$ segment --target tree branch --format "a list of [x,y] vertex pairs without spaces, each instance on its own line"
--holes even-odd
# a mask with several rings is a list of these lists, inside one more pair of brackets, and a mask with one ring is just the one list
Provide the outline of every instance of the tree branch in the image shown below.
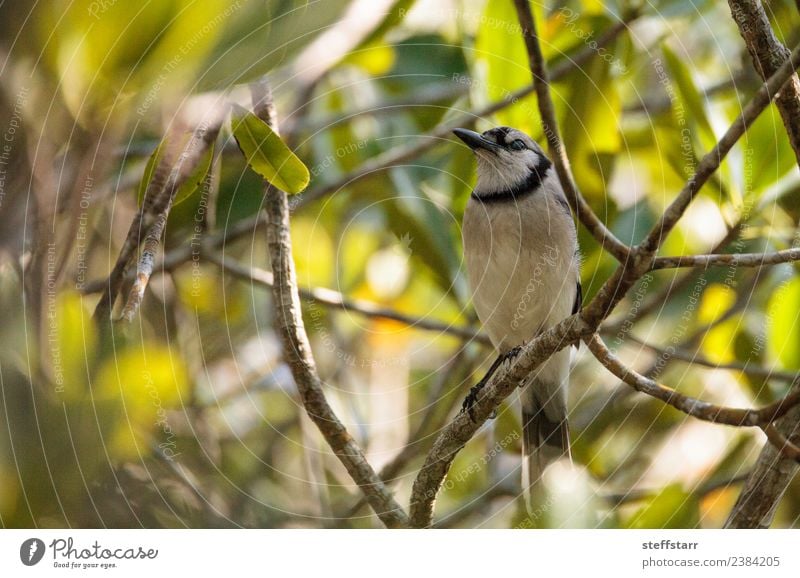
[[615,376],[638,391],[663,402],[690,416],[706,421],[740,427],[765,427],[784,415],[800,402],[800,391],[793,391],[780,400],[759,409],[730,408],[705,402],[680,393],[673,389],[658,383],[626,367],[605,345],[599,335],[595,334],[585,341],[588,347],[598,361]]
[[662,356],[667,356],[694,365],[698,365],[718,370],[737,371],[750,376],[761,379],[774,379],[791,383],[800,382],[800,373],[791,373],[778,370],[774,370],[747,363],[718,363],[697,354],[689,352],[681,347],[672,347],[668,350],[650,343],[631,334],[627,334],[627,338]]
[[[772,442],[765,444],[756,463],[725,524],[725,528],[769,528],[779,503],[799,467],[797,460],[785,456]],[[800,406],[796,406],[783,418],[777,421],[776,430],[789,432],[789,437],[796,446],[800,441]],[[794,392],[800,391],[800,386],[795,386]]]
[[593,332],[592,328],[578,314],[574,314],[528,342],[512,363],[501,366],[482,390],[472,409],[471,416],[466,412],[461,412],[439,435],[417,476],[412,488],[410,508],[410,522],[413,527],[422,528],[430,526],[433,516],[433,507],[436,495],[456,455],[500,405],[536,367],[558,350]]
[[[326,288],[315,288],[299,288],[299,294],[301,298],[333,308],[356,313],[369,318],[386,319],[396,321],[417,329],[449,334],[465,340],[478,342],[485,345],[491,345],[489,337],[470,327],[460,327],[438,321],[408,315],[370,301],[349,298],[339,292]],[[249,267],[242,264],[213,251],[206,251],[206,258],[219,266],[225,271],[236,277],[271,289],[274,285],[273,273],[254,267]]]
[[539,109],[544,131],[561,185],[570,204],[580,220],[605,250],[612,254],[619,262],[625,262],[629,256],[630,248],[616,237],[600,220],[585,200],[579,190],[572,174],[568,157],[560,136],[553,103],[549,91],[549,77],[539,42],[536,26],[528,0],[514,0],[529,58],[529,64],[533,78]]
[[148,231],[145,237],[146,246],[139,260],[133,288],[123,313],[124,319],[131,320],[136,312],[153,269],[155,257],[166,222],[177,192],[197,168],[203,157],[216,140],[222,120],[221,116],[212,123],[203,123],[192,134],[176,161],[170,151],[172,145],[168,143],[163,156],[160,160],[146,189],[143,201],[132,223],[116,263],[107,281],[103,283],[104,291],[94,313],[95,319],[104,321],[110,315],[120,289],[126,277],[126,270],[141,241],[141,233],[143,229]]
[[[266,183],[265,188],[265,201],[267,217],[267,243],[274,276],[273,292],[275,329],[280,334],[285,358],[290,367],[307,413],[352,478],[364,493],[376,514],[387,527],[395,528],[408,526],[407,515],[395,500],[367,461],[363,452],[330,407],[322,388],[303,323],[294,267],[289,226],[289,214],[287,194]],[[275,112],[269,88],[264,81],[251,86],[254,111],[267,123],[275,119]],[[277,124],[273,122],[272,127],[277,133]]]
[[[728,0],[732,16],[736,23],[753,61],[754,67],[763,81],[773,75],[790,57],[790,51],[776,38],[760,0]],[[800,166],[800,79],[794,74],[776,97],[776,105],[781,116],[790,142]]]
[[658,248],[678,221],[701,188],[718,168],[731,149],[767,106],[786,81],[794,75],[794,71],[800,64],[800,45],[794,49],[791,56],[767,82],[762,85],[734,122],[729,127],[715,147],[700,160],[694,173],[642,242],[631,251],[633,263],[629,266],[624,264],[616,269],[611,278],[601,288],[595,299],[585,311],[585,319],[591,323],[605,318],[632,286],[651,266]]
[[767,253],[756,253],[714,254],[665,257],[658,257],[652,262],[651,270],[686,267],[730,266],[759,267],[765,265],[773,265],[796,261],[800,261],[800,248],[795,247],[789,249]]

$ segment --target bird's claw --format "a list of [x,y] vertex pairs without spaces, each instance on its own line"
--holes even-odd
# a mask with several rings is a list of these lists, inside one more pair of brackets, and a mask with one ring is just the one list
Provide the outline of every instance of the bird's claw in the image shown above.
[[516,346],[512,348],[507,352],[505,356],[505,360],[512,360],[517,357],[522,350],[524,345],[525,344],[517,346]]
[[476,422],[473,406],[477,401],[478,395],[485,385],[485,382],[482,380],[472,387],[463,401],[461,411],[462,413],[466,412],[472,421]]
[[[477,402],[479,394],[493,374],[499,363],[495,361],[495,364],[486,376],[470,389],[462,404],[461,413],[466,412],[472,421],[476,422],[473,406]],[[514,359],[522,350],[524,344],[512,348],[498,360],[506,361]],[[496,419],[496,409],[490,413],[489,419]]]

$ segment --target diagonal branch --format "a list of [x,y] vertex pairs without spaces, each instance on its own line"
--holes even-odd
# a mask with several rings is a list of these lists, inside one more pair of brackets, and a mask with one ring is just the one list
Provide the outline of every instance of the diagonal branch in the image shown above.
[[[367,461],[362,450],[335,414],[324,394],[303,322],[294,266],[289,226],[289,212],[287,194],[266,183],[265,188],[265,201],[267,216],[267,243],[274,276],[273,294],[275,328],[281,338],[284,354],[298,388],[307,414],[319,429],[334,453],[363,492],[379,519],[388,527],[393,528],[408,526],[407,516]],[[254,111],[277,132],[274,106],[269,88],[265,81],[251,86]]]
[[663,402],[693,417],[706,421],[734,426],[751,427],[765,427],[784,415],[800,402],[800,391],[793,391],[780,400],[758,409],[733,408],[712,404],[680,393],[673,389],[660,384],[628,368],[606,347],[599,335],[595,334],[585,341],[588,347],[598,361],[615,376],[638,391]]
[[422,528],[431,526],[435,497],[456,455],[466,444],[506,398],[511,395],[535,368],[557,351],[582,338],[591,334],[594,330],[576,313],[528,342],[512,363],[501,366],[482,390],[472,409],[471,415],[462,411],[439,435],[417,476],[412,488],[410,508],[410,520],[413,527]]
[[604,319],[639,278],[650,269],[656,253],[664,240],[677,223],[689,205],[703,186],[718,168],[731,149],[768,105],[788,79],[792,77],[800,63],[800,45],[794,49],[791,56],[767,82],[762,85],[712,150],[702,157],[696,168],[695,172],[640,244],[632,250],[632,263],[618,267],[607,282],[602,286],[596,298],[585,311],[584,316],[591,323]]
[[560,135],[554,107],[549,91],[549,76],[541,49],[535,23],[528,0],[514,0],[529,58],[529,64],[533,77],[537,100],[543,127],[560,182],[573,209],[580,220],[605,250],[609,251],[620,262],[626,261],[629,255],[630,248],[616,237],[595,214],[578,189],[571,170],[569,160]]
[[676,224],[701,187],[717,169],[721,161],[772,99],[782,92],[786,82],[796,78],[795,71],[800,63],[800,45],[778,69],[760,88],[749,103],[745,106],[737,119],[728,129],[714,148],[701,159],[694,174],[663,214],[656,225],[640,245],[645,251],[654,252]]
[[103,284],[104,290],[94,314],[96,320],[104,320],[109,317],[126,276],[128,266],[141,242],[141,232],[146,229],[144,252],[138,262],[134,280],[134,286],[122,316],[128,320],[132,319],[141,301],[141,297],[152,273],[157,249],[170,211],[176,195],[181,187],[190,177],[216,139],[219,132],[222,119],[220,115],[213,123],[202,123],[192,134],[178,158],[174,159],[168,142],[167,149],[159,162],[147,187],[143,201],[131,225],[117,261],[107,281]]
[[[763,81],[775,73],[790,56],[790,52],[776,37],[760,0],[728,0],[732,16],[738,27],[753,61],[754,67]],[[800,79],[795,74],[786,84],[776,98],[776,105],[781,116],[790,142],[800,166]]]

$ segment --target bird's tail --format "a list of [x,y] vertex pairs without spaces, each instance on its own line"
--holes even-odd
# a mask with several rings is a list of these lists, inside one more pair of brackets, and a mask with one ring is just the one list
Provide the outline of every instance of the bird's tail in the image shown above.
[[545,387],[537,379],[528,385],[522,412],[522,443],[523,449],[522,482],[527,508],[532,509],[532,494],[546,467],[558,459],[567,458],[571,460],[568,425],[565,401],[559,387]]
[[523,422],[523,458],[525,467],[523,473],[527,478],[523,483],[525,487],[529,487],[539,481],[544,470],[549,464],[563,457],[570,457],[568,422],[565,417],[558,421],[552,419],[547,416],[542,408],[529,413],[527,410],[523,410],[522,416]]

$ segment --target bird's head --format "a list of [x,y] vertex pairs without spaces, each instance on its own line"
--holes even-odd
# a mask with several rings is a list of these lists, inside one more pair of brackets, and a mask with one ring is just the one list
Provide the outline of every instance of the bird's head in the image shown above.
[[516,129],[508,127],[497,127],[481,133],[465,129],[454,129],[453,133],[472,149],[477,159],[477,179],[474,194],[477,198],[484,200],[495,198],[517,197],[521,194],[534,191],[541,185],[552,165],[542,149],[530,136]]

